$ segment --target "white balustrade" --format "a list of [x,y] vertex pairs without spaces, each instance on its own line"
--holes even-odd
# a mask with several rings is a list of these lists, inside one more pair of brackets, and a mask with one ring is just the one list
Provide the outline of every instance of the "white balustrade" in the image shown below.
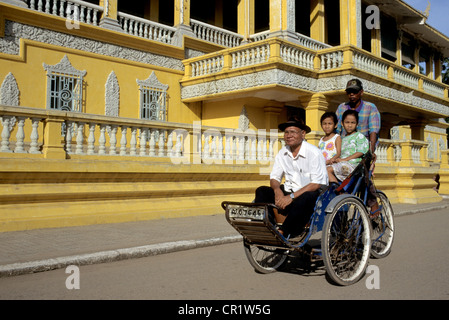
[[[181,133],[176,134],[176,130],[170,130],[157,128],[153,128],[148,126],[140,127],[136,125],[122,124],[124,125],[91,122],[67,121],[66,143],[65,148],[67,153],[71,154],[86,155],[135,156],[146,157],[179,157],[182,155],[183,141],[183,137]],[[87,141],[84,134],[87,130]],[[98,141],[95,140],[97,135]],[[75,142],[75,147],[72,146]]]
[[231,53],[232,59],[232,68],[237,68],[249,66],[262,63],[267,62],[270,56],[270,48],[268,44],[263,44],[263,45],[247,47],[241,50],[236,51]]
[[301,46],[314,50],[320,50],[328,48],[332,47],[331,46],[327,44],[321,42],[306,36],[299,33],[296,33],[297,37],[298,35],[298,40],[295,42],[297,43]]
[[353,56],[353,61],[355,68],[357,68],[367,72],[378,76],[384,78],[388,78],[388,64],[379,60],[359,52],[355,52]]
[[443,85],[439,85],[434,82],[424,79],[423,84],[423,90],[427,93],[431,94],[440,98],[445,98],[445,89]]
[[68,19],[71,23],[78,22],[86,23],[91,25],[98,26],[101,15],[103,11],[103,7],[83,1],[75,0],[66,1],[68,0],[31,0],[29,3],[29,8],[37,11]]
[[192,29],[197,38],[223,46],[230,48],[233,47],[239,46],[243,40],[243,36],[239,34],[205,23],[194,19],[190,19]]
[[[1,135],[0,152],[3,153],[20,153],[41,154],[40,147],[41,145],[39,139],[39,132],[44,127],[40,125],[42,118],[27,117],[25,116],[0,115],[0,120],[2,127]],[[25,129],[25,125],[29,128],[27,131],[29,136],[26,138]],[[11,134],[16,127],[16,135]]]
[[415,74],[412,73],[412,71],[406,71],[402,69],[399,69],[395,68],[394,71],[394,80],[399,83],[406,86],[416,89],[420,88],[419,87],[419,76]]
[[281,56],[284,61],[288,63],[293,64],[300,67],[313,70],[314,68],[314,60],[315,54],[309,51],[306,51],[300,48],[281,44]]
[[333,52],[329,52],[321,54],[320,53],[321,69],[322,71],[327,70],[335,69],[341,67],[343,63],[343,52],[341,51],[337,51]]
[[129,34],[151,40],[158,41],[164,43],[170,43],[174,35],[176,28],[165,25],[152,21],[138,17],[134,16],[122,12],[118,12],[118,17],[119,23],[124,31]]
[[203,59],[203,60],[196,61],[192,63],[192,77],[194,77],[213,74],[222,71],[224,62],[224,57],[221,55],[215,57]]
[[269,161],[273,161],[279,149],[278,145],[280,138],[277,133],[267,133],[263,130],[257,132],[250,130],[243,132],[240,130],[224,129],[208,129],[203,132],[198,149],[202,159],[207,163],[223,163],[222,159],[226,163],[242,163],[246,162],[252,164],[260,163],[265,164]]

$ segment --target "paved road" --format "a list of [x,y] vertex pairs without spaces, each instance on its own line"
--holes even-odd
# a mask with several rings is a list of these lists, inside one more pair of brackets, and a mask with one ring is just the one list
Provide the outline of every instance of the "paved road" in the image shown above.
[[436,299],[449,299],[449,251],[447,247],[449,240],[449,214],[446,209],[424,213],[396,217],[396,236],[392,253],[387,258],[380,260],[371,259],[370,264],[378,267],[380,289],[366,289],[367,276],[357,284],[347,287],[339,287],[329,284],[324,275],[324,270],[320,269],[308,274],[303,271],[298,262],[292,262],[286,271],[265,275],[255,273],[250,266],[243,251],[241,243],[236,243],[117,262],[79,267],[79,289],[68,290],[65,284],[76,285],[76,272],[66,274],[64,269],[0,279],[0,299],[187,299],[227,299],[231,300],[250,299]]

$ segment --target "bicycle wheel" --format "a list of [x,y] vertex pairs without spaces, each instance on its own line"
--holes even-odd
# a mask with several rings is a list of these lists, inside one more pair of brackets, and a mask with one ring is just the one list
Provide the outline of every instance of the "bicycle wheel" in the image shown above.
[[333,211],[326,216],[321,242],[323,259],[327,274],[334,283],[340,285],[350,285],[355,283],[363,277],[369,260],[371,241],[371,229],[367,209],[358,198],[354,197],[347,197],[340,200],[334,207]]
[[373,231],[372,238],[371,255],[375,258],[383,258],[389,255],[391,251],[392,246],[394,237],[394,228],[393,209],[386,195],[382,192],[378,191],[377,194],[377,199],[380,209],[381,207],[380,214],[374,217],[371,217],[372,223],[372,227]]
[[284,265],[287,259],[288,255],[288,250],[280,249],[267,246],[259,245],[253,245],[244,240],[244,247],[246,255],[250,263],[254,268],[258,272],[266,274],[275,272]]

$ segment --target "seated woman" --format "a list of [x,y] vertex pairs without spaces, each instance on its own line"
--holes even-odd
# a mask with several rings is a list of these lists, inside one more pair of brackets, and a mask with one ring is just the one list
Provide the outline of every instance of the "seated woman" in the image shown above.
[[329,178],[329,182],[333,182],[337,183],[344,180],[355,168],[360,162],[362,157],[369,149],[369,143],[366,137],[357,131],[358,119],[358,112],[350,109],[345,112],[342,117],[342,124],[347,133],[347,134],[342,140],[341,153],[341,157],[334,160],[332,164],[327,167]]

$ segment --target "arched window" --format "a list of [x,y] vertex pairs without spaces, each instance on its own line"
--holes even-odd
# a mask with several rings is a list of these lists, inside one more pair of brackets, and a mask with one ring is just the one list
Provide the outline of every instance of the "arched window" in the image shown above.
[[52,66],[44,63],[43,66],[47,73],[47,109],[53,109],[65,111],[82,112],[83,90],[83,78],[87,72],[75,69],[71,64],[66,54],[58,64]]
[[168,85],[160,83],[156,76],[153,71],[147,80],[137,80],[137,84],[139,85],[140,95],[140,118],[143,119],[161,121],[166,121],[167,113],[166,103],[167,101],[167,93]]

